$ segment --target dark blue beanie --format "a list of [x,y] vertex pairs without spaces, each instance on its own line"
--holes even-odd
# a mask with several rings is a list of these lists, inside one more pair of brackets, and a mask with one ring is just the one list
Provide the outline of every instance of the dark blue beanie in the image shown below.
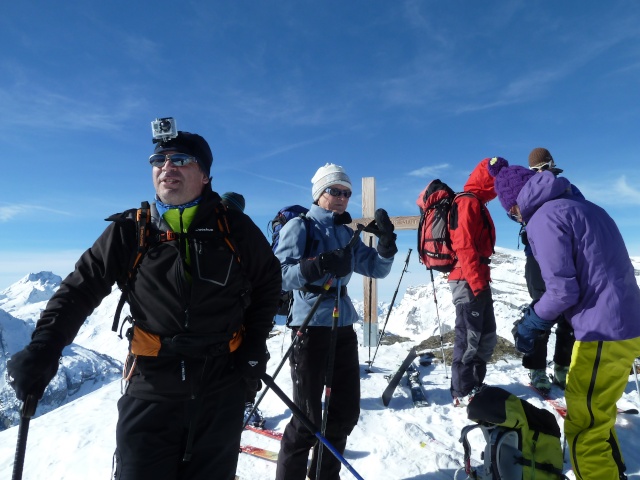
[[179,131],[177,137],[165,142],[158,143],[155,148],[154,153],[163,153],[169,151],[173,151],[190,155],[196,158],[201,169],[207,176],[210,176],[210,170],[213,160],[212,153],[208,144],[204,138],[199,135],[187,132]]
[[232,192],[227,192],[221,195],[222,203],[226,205],[229,208],[235,209],[244,212],[245,206],[245,200],[242,194]]

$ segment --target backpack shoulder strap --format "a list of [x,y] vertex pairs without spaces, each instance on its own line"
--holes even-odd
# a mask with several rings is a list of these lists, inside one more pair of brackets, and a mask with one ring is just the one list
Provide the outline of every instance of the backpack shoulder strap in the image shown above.
[[240,253],[239,249],[231,233],[227,213],[227,208],[223,203],[218,203],[215,208],[217,216],[217,224],[219,230],[223,236],[225,242],[232,252],[237,262],[242,265]]
[[464,453],[464,463],[465,473],[471,478],[472,469],[471,466],[471,446],[469,441],[467,437],[468,433],[476,428],[478,428],[482,425],[475,423],[477,424],[468,425],[462,428],[461,432],[461,436],[459,440],[463,445]]
[[300,217],[303,221],[306,234],[305,248],[303,254],[302,258],[307,258],[311,253],[312,247],[314,243],[312,236],[312,230],[313,226],[310,218],[307,217],[306,214],[301,214]]
[[126,280],[121,290],[121,294],[114,316],[114,320],[112,324],[112,331],[116,332],[118,328],[121,312],[131,287],[132,280],[135,276],[138,266],[148,248],[149,228],[151,221],[151,213],[149,201],[143,201],[140,208],[136,211],[136,250],[131,264],[128,271]]

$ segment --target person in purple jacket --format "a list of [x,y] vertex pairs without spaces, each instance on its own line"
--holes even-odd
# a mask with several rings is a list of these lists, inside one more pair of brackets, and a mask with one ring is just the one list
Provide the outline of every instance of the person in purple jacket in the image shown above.
[[539,263],[546,290],[540,299],[532,303],[513,329],[516,348],[524,354],[533,351],[536,340],[550,330],[560,315],[564,315],[574,329],[576,341],[574,345],[565,393],[568,412],[564,425],[565,435],[570,449],[572,466],[577,479],[617,480],[626,478],[623,458],[615,430],[616,402],[623,394],[634,359],[640,355],[640,291],[628,253],[618,227],[604,209],[572,193],[570,181],[563,177],[557,177],[551,172],[535,173],[523,167],[510,165],[503,158],[487,165],[495,180],[495,189],[502,206],[526,225],[529,241],[534,255]]

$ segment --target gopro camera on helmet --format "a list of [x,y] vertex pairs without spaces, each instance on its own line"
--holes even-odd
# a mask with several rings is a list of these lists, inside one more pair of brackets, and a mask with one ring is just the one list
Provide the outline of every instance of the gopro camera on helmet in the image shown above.
[[158,118],[151,122],[153,137],[153,143],[163,143],[168,141],[178,136],[176,123],[175,119],[171,117],[165,118]]

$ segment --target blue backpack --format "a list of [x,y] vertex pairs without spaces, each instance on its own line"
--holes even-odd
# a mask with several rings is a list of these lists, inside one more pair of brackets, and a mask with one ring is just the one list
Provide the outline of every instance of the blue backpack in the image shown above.
[[[304,253],[302,259],[309,256],[311,244],[311,230],[309,227],[309,221],[306,216],[308,209],[300,205],[291,205],[281,209],[274,218],[270,221],[268,230],[272,238],[271,246],[274,253],[277,248],[279,240],[279,233],[283,226],[290,220],[294,218],[301,218],[304,220],[307,237],[306,240]],[[282,290],[280,294],[280,302],[279,300],[277,315],[289,317],[293,298],[293,292]]]

